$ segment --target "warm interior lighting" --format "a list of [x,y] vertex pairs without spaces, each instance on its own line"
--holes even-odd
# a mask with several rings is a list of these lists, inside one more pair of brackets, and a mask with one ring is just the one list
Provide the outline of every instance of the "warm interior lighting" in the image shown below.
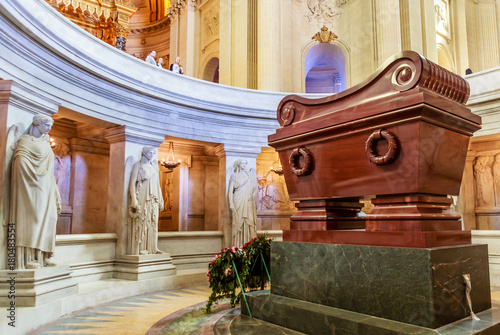
[[171,6],[170,2],[169,0],[165,0],[164,3],[164,16],[167,16],[168,14],[168,8],[172,7]]
[[54,148],[56,145],[55,140],[52,138],[50,138],[49,141],[51,147]]
[[279,163],[279,167],[275,169],[276,168],[270,167],[270,170],[279,175],[283,175],[283,169],[281,163]]
[[181,160],[180,159],[176,161],[175,158],[174,153],[174,149],[173,142],[170,142],[169,145],[169,149],[168,154],[166,159],[162,159],[162,161],[160,163],[161,165],[170,170],[172,170],[177,167],[181,164]]

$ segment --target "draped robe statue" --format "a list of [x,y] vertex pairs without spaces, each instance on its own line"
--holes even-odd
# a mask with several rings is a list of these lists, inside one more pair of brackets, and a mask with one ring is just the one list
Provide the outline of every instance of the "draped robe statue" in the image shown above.
[[243,159],[238,159],[234,164],[234,172],[230,179],[229,185],[228,196],[229,206],[232,213],[232,246],[241,247],[251,239],[257,236],[256,225],[257,220],[256,203],[256,196],[258,189],[256,178],[257,177],[246,171],[246,167],[247,161]]
[[49,258],[55,250],[55,243],[57,219],[61,209],[61,202],[54,175],[54,156],[49,141],[48,134],[53,124],[53,120],[48,116],[41,114],[36,114],[28,131],[20,137],[15,150],[12,165],[11,183],[10,222],[15,225],[16,245],[16,269],[32,269],[46,266],[55,265]]
[[164,205],[159,178],[159,171],[157,162],[153,159],[155,152],[154,147],[144,147],[142,151],[142,156],[140,161],[134,164],[131,175],[129,190],[130,195],[129,214],[130,218],[128,227],[127,250],[127,254],[131,255],[162,254],[163,252],[158,249],[158,226],[159,212],[164,209]]

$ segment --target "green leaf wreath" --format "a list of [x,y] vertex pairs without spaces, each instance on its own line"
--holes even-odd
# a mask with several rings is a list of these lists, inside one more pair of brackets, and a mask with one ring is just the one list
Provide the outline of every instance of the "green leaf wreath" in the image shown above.
[[259,236],[244,244],[243,249],[246,253],[251,264],[249,277],[247,275],[245,288],[246,287],[252,290],[259,289],[263,290],[265,286],[269,281],[270,267],[270,247],[272,239],[268,238],[265,236]]
[[[222,249],[213,259],[209,265],[207,273],[209,286],[212,290],[205,309],[208,314],[211,310],[213,304],[222,299],[229,298],[232,308],[242,300],[242,293],[239,284],[238,277],[244,289],[252,289],[263,288],[269,280],[268,277],[271,239],[267,239],[266,236],[260,236],[246,243],[242,249],[235,247]],[[262,262],[262,258],[264,258],[266,265]]]

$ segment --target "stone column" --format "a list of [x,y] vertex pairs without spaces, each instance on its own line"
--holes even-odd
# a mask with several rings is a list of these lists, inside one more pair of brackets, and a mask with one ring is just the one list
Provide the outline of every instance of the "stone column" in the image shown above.
[[438,59],[436,43],[436,24],[435,13],[434,0],[422,0],[420,6],[421,6],[422,24],[422,32],[423,52],[423,56],[432,61],[438,64]]
[[59,104],[52,100],[42,96],[31,90],[26,88],[19,83],[9,80],[0,80],[0,171],[1,175],[0,182],[0,188],[1,192],[0,201],[0,249],[0,269],[5,269],[7,265],[6,259],[7,245],[7,226],[9,218],[10,195],[10,173],[11,161],[13,153],[12,145],[14,144],[15,137],[20,135],[27,130],[33,120],[33,116],[39,113],[43,113],[47,115],[52,115],[57,112]]
[[478,22],[480,45],[481,50],[480,55],[480,62],[482,65],[480,70],[485,70],[500,66],[499,34],[497,12],[498,3],[491,1],[475,1],[475,3],[478,7]]
[[117,10],[116,31],[116,36],[115,47],[123,51],[126,51],[126,39],[130,31],[130,27],[129,18],[134,14],[137,9],[132,5],[127,5],[121,2],[115,2]]
[[461,214],[462,218],[462,226],[464,230],[472,230],[477,229],[476,222],[476,215],[475,210],[476,206],[475,191],[475,186],[473,169],[473,165],[476,155],[476,151],[468,151],[461,184],[460,194],[457,202],[457,211]]
[[219,83],[226,85],[231,85],[231,66],[232,62],[231,45],[232,33],[231,29],[232,23],[231,6],[232,0],[220,0],[219,21]]
[[[257,88],[257,0],[242,1],[234,0],[221,0],[220,4],[219,29],[219,82],[223,84],[246,88]],[[267,5],[275,6],[278,2],[267,2]],[[278,21],[279,14],[277,11],[273,21]],[[274,68],[279,72],[279,66],[275,65]],[[275,53],[280,51],[274,49]]]
[[455,48],[457,52],[455,53],[457,74],[461,75],[461,76],[465,75],[465,70],[470,67],[469,63],[468,50],[467,34],[466,15],[466,7],[465,0],[455,0],[454,5],[450,6],[450,11],[453,11],[449,14],[453,17],[452,26],[454,33],[454,42],[456,46]]
[[178,46],[179,40],[179,9],[177,8],[173,8],[172,6],[172,12],[169,13],[170,19],[171,20],[170,27],[170,64],[169,63],[167,67],[171,66],[169,65],[174,63],[177,56],[178,56],[179,50],[179,44]]
[[178,155],[177,158],[181,159],[181,165],[174,169],[173,199],[172,218],[172,223],[177,226],[179,231],[189,231],[189,221],[188,217],[189,209],[189,170],[191,166],[191,157],[189,156]]
[[390,57],[401,50],[401,17],[399,7],[399,0],[376,0],[375,6],[376,28],[375,32],[376,34],[377,58],[378,61],[376,65],[379,66]]
[[234,171],[233,165],[236,160],[242,158],[248,160],[247,169],[250,170],[256,171],[256,163],[257,157],[260,152],[260,148],[250,148],[225,144],[220,144],[216,149],[215,153],[219,158],[219,210],[218,215],[219,221],[219,225],[218,229],[224,233],[223,247],[230,247],[232,243],[232,237],[231,214],[229,207],[227,195],[230,178]]
[[417,52],[423,55],[422,30],[422,20],[420,2],[416,1],[406,0],[401,0],[400,4],[401,26],[402,50],[412,50]]
[[164,141],[164,137],[150,134],[133,130],[125,126],[119,126],[106,131],[105,138],[110,142],[108,193],[108,198],[106,216],[106,232],[112,232],[116,233],[118,237],[116,251],[116,255],[125,255],[126,251],[127,232],[126,225],[128,218],[128,197],[130,177],[133,165],[140,160],[143,146],[153,146],[158,150],[159,145]]
[[280,43],[280,19],[280,1],[275,1],[259,0],[258,3],[258,85],[258,90],[275,91],[280,91]]
[[197,33],[196,17],[198,13],[197,12],[197,4],[196,0],[189,0],[184,14],[186,22],[186,26],[185,35],[181,38],[185,39],[185,49],[181,53],[182,57],[184,57],[184,61],[182,63],[184,68],[185,74],[192,77],[196,77],[198,72],[195,62],[197,51],[196,45],[199,45],[199,37]]

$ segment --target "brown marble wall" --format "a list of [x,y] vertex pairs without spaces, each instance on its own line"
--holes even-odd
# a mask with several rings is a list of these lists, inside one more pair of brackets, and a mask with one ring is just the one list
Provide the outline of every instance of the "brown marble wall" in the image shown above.
[[96,148],[97,143],[79,139],[71,139],[74,166],[72,168],[72,173],[74,180],[72,191],[73,201],[73,216],[71,228],[71,233],[75,234],[94,233],[106,233],[106,218],[108,183],[109,159],[109,149],[101,148],[110,146],[106,143],[99,143],[100,148]]
[[55,175],[61,197],[62,211],[57,223],[57,234],[102,233],[106,232],[106,213],[108,188],[109,156],[109,143],[102,137],[105,129],[62,117],[55,114],[55,122],[50,134],[54,141],[55,167]]

